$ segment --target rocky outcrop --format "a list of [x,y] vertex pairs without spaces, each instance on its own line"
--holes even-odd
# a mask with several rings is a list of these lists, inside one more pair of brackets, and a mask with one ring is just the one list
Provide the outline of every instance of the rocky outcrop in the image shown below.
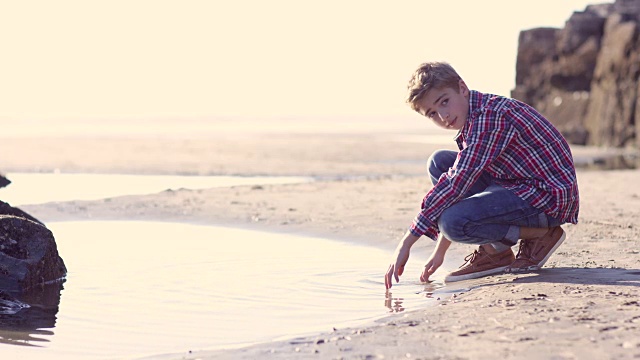
[[618,0],[613,3],[588,6],[584,11],[574,13],[562,29],[548,28],[539,28],[524,31],[520,33],[516,69],[516,86],[511,95],[534,106],[559,128],[571,143],[618,147],[640,147],[640,129],[636,123],[640,116],[638,97],[640,93],[640,0]]
[[48,283],[62,280],[66,274],[66,268],[62,259],[59,255],[53,234],[40,222],[16,208],[12,208],[7,204],[0,202],[0,209],[11,208],[11,214],[0,214],[0,290],[7,292],[23,292]]
[[[0,294],[10,293],[15,294],[24,294],[28,292],[32,292],[34,288],[62,280],[66,275],[66,267],[57,250],[57,246],[53,234],[42,222],[18,208],[14,207],[0,200]],[[8,185],[12,182],[0,174],[0,188]],[[0,297],[0,304],[4,299]]]
[[[51,328],[55,326],[63,282],[67,272],[64,262],[58,253],[56,243],[53,235],[42,222],[18,208],[13,207],[7,203],[0,201],[0,331],[7,330],[11,333],[22,332],[24,337],[13,338],[0,336],[2,342],[9,344],[23,345],[26,339],[34,341],[46,341],[37,338],[38,334],[42,334],[43,329]],[[9,185],[10,181],[0,174],[0,188]]]

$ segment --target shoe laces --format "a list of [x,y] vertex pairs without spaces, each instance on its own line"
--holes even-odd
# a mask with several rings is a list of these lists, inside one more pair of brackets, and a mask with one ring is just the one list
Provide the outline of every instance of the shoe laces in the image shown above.
[[533,245],[532,242],[527,240],[523,239],[520,244],[516,258],[522,258],[520,257],[530,258],[533,249]]
[[462,268],[466,266],[467,264],[471,264],[480,256],[480,252],[478,250],[474,250],[474,252],[468,255],[464,258],[465,262],[458,268]]

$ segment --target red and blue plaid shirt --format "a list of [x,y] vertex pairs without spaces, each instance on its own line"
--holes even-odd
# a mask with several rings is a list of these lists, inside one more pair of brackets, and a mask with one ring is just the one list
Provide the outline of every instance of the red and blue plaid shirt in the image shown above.
[[579,204],[579,195],[575,169],[569,145],[556,128],[536,110],[530,106],[517,100],[500,96],[470,90],[470,107],[467,121],[455,139],[460,150],[454,164],[447,173],[442,174],[437,183],[424,197],[421,210],[414,220],[410,230],[413,235],[420,236],[425,235],[435,240],[438,234],[437,220],[444,210],[461,200],[467,191],[483,173],[487,173],[493,182],[513,191],[517,195],[545,213],[564,222],[577,223]]

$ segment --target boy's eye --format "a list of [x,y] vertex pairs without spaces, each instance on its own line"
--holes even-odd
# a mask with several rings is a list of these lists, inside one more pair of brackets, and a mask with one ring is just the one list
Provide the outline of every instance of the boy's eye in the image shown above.
[[434,111],[430,113],[427,115],[430,119],[432,119],[436,116],[436,112]]
[[446,105],[448,103],[448,99],[444,99],[442,102],[442,105]]

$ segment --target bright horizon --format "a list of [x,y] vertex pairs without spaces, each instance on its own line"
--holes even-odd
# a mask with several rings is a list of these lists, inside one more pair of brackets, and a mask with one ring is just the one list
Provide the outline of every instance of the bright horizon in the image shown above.
[[4,2],[0,8],[0,29],[3,34],[3,66],[0,70],[1,123],[35,119],[78,119],[201,118],[235,116],[267,117],[280,116],[393,116],[410,114],[404,102],[404,90],[409,76],[420,63],[429,60],[442,60],[451,62],[472,89],[508,95],[514,86],[517,43],[520,30],[538,27],[562,27],[574,11],[582,11],[588,4],[612,2],[579,0],[522,2],[503,0],[437,2],[412,0],[395,3],[363,0],[310,2],[292,0],[188,1],[120,0],[97,2],[63,0],[54,2],[40,1]]

